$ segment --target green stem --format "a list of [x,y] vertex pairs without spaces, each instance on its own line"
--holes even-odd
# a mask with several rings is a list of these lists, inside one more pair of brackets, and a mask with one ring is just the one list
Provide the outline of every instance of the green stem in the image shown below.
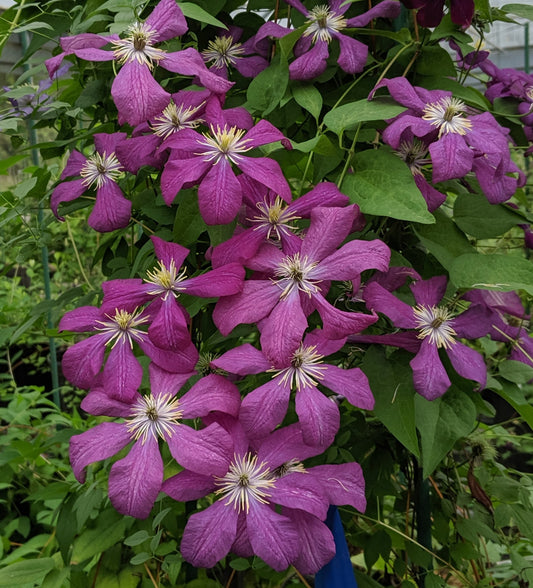
[[348,155],[343,169],[338,179],[336,184],[339,190],[342,183],[351,163],[351,160],[355,152],[355,147],[362,124],[363,123],[359,123],[357,127],[355,135],[349,150],[348,151]]

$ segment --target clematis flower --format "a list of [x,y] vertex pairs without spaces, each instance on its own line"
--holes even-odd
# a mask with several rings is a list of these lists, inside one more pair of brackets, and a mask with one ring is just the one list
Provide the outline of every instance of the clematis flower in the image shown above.
[[[73,54],[82,59],[92,61],[116,61],[122,66],[112,84],[111,93],[118,110],[120,124],[126,123],[135,126],[160,114],[169,103],[170,95],[154,78],[151,72],[157,64],[169,71],[183,75],[197,77],[205,87],[216,93],[225,93],[232,85],[207,69],[200,54],[193,48],[169,53],[155,45],[183,34],[187,31],[187,25],[182,12],[175,0],[161,0],[144,22],[136,22],[129,27],[125,38],[109,38],[113,46],[112,52],[101,48],[103,43],[95,47],[94,43],[101,43],[106,37],[83,39],[81,49],[72,38],[68,41],[61,39],[61,44],[65,51],[61,55]],[[56,56],[53,63],[49,65],[49,71],[58,66],[60,56]]]
[[243,30],[235,26],[229,26],[228,29],[223,31],[212,40],[209,41],[207,49],[201,52],[206,63],[210,64],[210,69],[222,77],[228,79],[228,69],[234,67],[243,77],[253,78],[270,65],[267,59],[267,55],[253,55],[256,53],[254,37],[243,43],[239,43]]
[[296,58],[289,66],[290,78],[295,79],[313,79],[325,71],[329,54],[329,44],[334,38],[340,43],[340,53],[337,64],[347,73],[354,74],[363,70],[367,59],[368,46],[342,33],[345,28],[355,28],[364,27],[377,17],[396,18],[400,12],[400,4],[393,0],[384,0],[363,14],[347,20],[344,16],[351,3],[340,0],[330,0],[328,4],[320,4],[308,10],[300,0],[286,0],[286,2],[307,17],[307,28],[294,47],[294,53]]
[[58,327],[60,331],[65,330],[77,332],[94,332],[92,336],[76,343],[65,351],[62,362],[63,373],[68,380],[76,386],[87,389],[94,385],[104,360],[107,347],[111,347],[102,374],[103,388],[110,397],[127,402],[134,398],[142,380],[143,369],[133,352],[134,342],[159,367],[175,373],[189,373],[193,370],[198,358],[198,352],[190,340],[178,350],[170,351],[156,347],[142,328],[151,321],[151,314],[144,310],[128,310],[119,306],[105,310],[91,306],[83,306],[68,312],[62,318]]
[[311,214],[311,223],[298,252],[287,256],[271,243],[265,243],[247,264],[251,269],[261,272],[261,278],[245,281],[242,292],[236,295],[224,297],[218,301],[213,313],[213,320],[223,335],[228,335],[237,324],[261,322],[261,348],[270,362],[277,367],[285,365],[300,344],[307,325],[307,315],[316,309],[322,318],[324,335],[332,339],[339,339],[351,332],[359,332],[377,320],[377,315],[343,311],[332,306],[325,298],[331,280],[355,280],[363,270],[370,269],[386,270],[391,250],[380,240],[367,241],[357,240],[350,241],[337,250],[349,233],[358,211],[354,205],[343,208],[316,207]]
[[[349,202],[348,197],[342,194],[334,184],[329,182],[322,182],[310,191],[288,204],[280,196],[246,176],[240,175],[238,179],[243,191],[243,201],[245,205],[244,222],[249,228],[243,228],[230,239],[214,247],[210,258],[214,268],[232,261],[244,264],[255,255],[262,243],[270,241],[277,245],[286,253],[296,253],[302,242],[297,234],[298,228],[295,224],[300,218],[309,218],[314,206],[346,206]],[[363,215],[358,215],[359,220]]]
[[274,368],[261,351],[248,344],[230,350],[211,362],[212,366],[233,374],[243,375],[272,372],[272,380],[247,393],[242,403],[239,419],[250,439],[266,437],[285,417],[289,403],[291,391],[295,390],[295,405],[305,444],[327,446],[332,443],[340,425],[339,409],[333,397],[325,397],[318,388],[319,384],[345,398],[354,406],[372,411],[374,404],[374,399],[365,375],[359,368],[343,369],[323,362],[324,357],[341,349],[346,339],[334,341],[325,338],[319,330],[308,334],[287,363]]
[[[406,133],[410,133],[415,137],[423,138],[428,147],[433,166],[433,174],[432,178],[434,183],[466,176],[471,170],[475,173],[481,187],[489,202],[496,204],[508,200],[525,181],[525,176],[511,159],[509,148],[509,131],[500,126],[490,113],[472,114],[462,101],[452,96],[450,92],[413,87],[403,76],[389,80],[385,79],[377,84],[371,95],[380,87],[386,86],[394,99],[409,109],[390,121],[388,126],[383,132],[383,140],[398,151]],[[518,179],[507,174],[518,173]]]
[[234,263],[228,264],[194,277],[187,277],[187,269],[180,269],[190,250],[178,244],[167,242],[155,236],[151,236],[158,261],[157,265],[148,272],[145,279],[130,279],[112,280],[103,284],[104,294],[102,309],[106,312],[118,307],[131,311],[149,302],[148,310],[152,318],[148,331],[148,335],[151,341],[160,348],[177,352],[190,343],[189,324],[190,318],[186,310],[179,302],[179,295],[184,294],[206,298],[232,295],[242,290],[245,271],[241,265]]
[[87,158],[77,150],[73,150],[60,177],[61,181],[77,175],[81,179],[73,179],[60,183],[53,191],[50,204],[53,212],[59,220],[65,220],[57,214],[60,203],[74,200],[86,193],[89,188],[96,187],[96,200],[92,211],[88,219],[88,225],[100,232],[107,232],[126,227],[129,223],[132,205],[130,201],[125,198],[121,189],[118,185],[117,180],[123,171],[116,155],[117,146],[126,138],[126,133],[102,134],[94,134],[95,153]]
[[[425,27],[436,27],[442,19],[445,0],[401,0],[406,7],[412,9],[417,9],[417,20],[419,24]],[[471,24],[475,9],[474,0],[450,0],[450,13],[452,22],[466,28]]]
[[[165,481],[162,490],[176,500],[193,500],[213,493],[220,497],[212,505],[190,517],[184,531],[180,551],[186,560],[198,567],[211,567],[231,551],[243,557],[257,555],[275,570],[281,571],[299,559],[303,562],[306,571],[314,572],[333,557],[334,549],[331,536],[324,524],[329,499],[364,507],[364,482],[356,463],[343,466],[326,466],[313,475],[313,468],[306,470],[300,460],[316,454],[318,450],[304,445],[298,426],[284,427],[254,445],[247,438],[238,422],[228,425],[229,419],[225,419],[224,425],[234,440],[233,452],[228,455],[227,472],[215,477],[207,467],[203,475],[185,470]],[[326,477],[335,479],[334,483],[323,484]],[[284,507],[281,514],[275,511],[276,504]]]
[[208,466],[214,475],[222,475],[226,472],[227,462],[226,456],[232,445],[230,436],[220,425],[213,423],[204,429],[196,430],[183,423],[182,419],[194,419],[204,417],[214,410],[235,416],[239,408],[240,396],[236,387],[220,376],[211,375],[199,380],[183,395],[175,396],[191,374],[171,374],[151,364],[150,369],[150,394],[137,394],[128,403],[112,399],[101,389],[94,388],[82,402],[82,408],[90,413],[122,418],[122,422],[104,422],[81,434],[70,438],[70,459],[76,479],[82,484],[85,480],[85,466],[109,458],[131,444],[128,455],[112,464],[109,479],[109,497],[113,506],[122,514],[142,518],[148,516],[160,491],[163,480],[164,468],[159,446],[159,438],[166,442],[171,454],[181,466],[203,473]]
[[282,133],[266,120],[261,120],[249,130],[226,125],[216,127],[211,126],[209,133],[201,134],[191,129],[187,129],[166,140],[162,147],[178,150],[176,154],[171,156],[164,169],[161,179],[162,196],[169,206],[181,188],[185,185],[191,186],[199,182],[198,195],[200,212],[205,222],[210,225],[229,223],[234,219],[242,203],[242,188],[232,168],[232,163],[244,174],[273,190],[284,200],[290,202],[291,192],[277,161],[263,157],[254,158],[242,155],[255,147],[278,141],[287,141]]
[[446,291],[447,281],[445,276],[437,276],[426,280],[415,281],[410,287],[416,303],[414,307],[400,300],[376,281],[368,283],[364,290],[364,297],[369,309],[380,312],[389,317],[395,327],[410,330],[405,333],[377,336],[356,335],[348,337],[349,341],[358,342],[381,343],[405,348],[417,354],[410,364],[412,369],[415,390],[430,401],[443,395],[451,385],[449,378],[439,356],[439,350],[443,349],[448,356],[456,372],[463,377],[475,381],[483,388],[486,383],[486,368],[482,355],[457,339],[475,339],[486,335],[490,328],[489,315],[480,305],[473,305],[465,311],[456,315],[448,307],[440,305]]

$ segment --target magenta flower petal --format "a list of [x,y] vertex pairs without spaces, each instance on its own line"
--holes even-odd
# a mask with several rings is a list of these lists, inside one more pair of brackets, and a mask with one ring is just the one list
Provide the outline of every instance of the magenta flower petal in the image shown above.
[[105,153],[109,155],[110,154],[115,152],[119,144],[120,144],[126,139],[127,135],[126,133],[116,132],[118,133],[97,133],[93,135],[94,143],[96,152],[101,154]]
[[198,352],[196,348],[191,342],[176,350],[169,351],[156,347],[147,337],[139,341],[139,346],[142,350],[152,361],[165,370],[174,373],[187,373],[193,371],[198,359]]
[[365,483],[362,470],[359,464],[352,462],[353,463],[330,465],[324,465],[312,467],[308,471],[311,475],[321,480],[323,489],[329,503],[335,505],[350,505],[360,512],[365,512],[366,507],[365,488]]
[[323,487],[321,481],[317,481],[313,476],[308,475],[308,472],[303,473],[299,472],[292,472],[276,480],[275,486],[269,490],[272,502],[286,507],[302,509],[306,512],[315,516],[322,520],[326,518],[329,504],[323,493]]
[[245,271],[241,265],[236,263],[231,263],[212,270],[206,273],[183,281],[182,284],[187,294],[206,298],[232,295],[237,293],[242,290]]
[[[400,15],[401,8],[400,4],[395,0],[385,0],[380,2],[371,9],[356,17],[347,20],[347,27],[359,28],[366,27],[374,18],[396,18]],[[345,8],[349,7],[348,4]]]
[[121,68],[112,84],[111,93],[119,114],[119,124],[127,123],[134,126],[146,121],[162,112],[170,101],[171,95],[163,89],[153,77],[148,66],[134,61],[128,61]]
[[240,375],[258,374],[266,371],[272,367],[270,362],[268,362],[262,352],[257,349],[250,344],[246,343],[238,347],[229,350],[221,356],[211,361],[211,365],[217,368],[222,369],[230,373]]
[[230,162],[226,158],[221,158],[218,162],[213,165],[204,178],[201,183],[198,190],[198,199],[200,212],[205,222],[209,225],[226,224],[232,221],[235,217],[242,203],[242,189],[232,169]]
[[[149,367],[151,391],[154,397],[159,397],[166,394],[173,396],[177,394],[185,383],[196,372],[180,373],[171,373],[161,368],[154,363],[150,363]],[[184,399],[180,398],[180,405]],[[189,418],[187,415],[182,418]]]
[[346,73],[354,74],[362,71],[366,63],[368,52],[368,47],[359,41],[343,34],[334,34],[335,38],[339,41],[340,47],[340,54],[338,60],[338,64]]
[[343,369],[333,365],[327,365],[322,374],[321,383],[336,393],[343,396],[354,406],[367,410],[372,410],[374,407],[374,399],[366,376],[359,368]]
[[107,180],[97,191],[96,200],[94,206],[88,219],[88,224],[97,231],[102,232],[107,232],[126,227],[130,220],[132,205],[131,201],[127,200],[124,196],[119,186],[113,181]]
[[486,386],[487,374],[487,369],[485,363],[481,354],[475,350],[457,341],[447,349],[448,356],[456,372],[463,377],[467,379],[473,380],[478,383],[482,389]]
[[449,378],[439,357],[438,348],[434,345],[430,343],[428,337],[422,341],[418,354],[409,362],[413,372],[414,389],[428,400],[433,400],[443,395],[451,385]]
[[104,62],[109,61],[113,61],[115,58],[113,52],[96,48],[87,47],[87,48],[76,49],[72,50],[72,53],[81,59],[88,61]]
[[54,190],[51,197],[50,206],[53,213],[60,220],[64,220],[64,218],[58,215],[58,207],[63,202],[68,202],[79,198],[87,189],[83,179],[76,179],[71,181],[60,183]]
[[325,336],[333,339],[338,339],[349,335],[361,332],[369,326],[377,321],[378,316],[373,313],[369,315],[362,313],[350,312],[342,311],[334,307],[318,292],[313,295],[313,302],[319,313],[323,322],[323,330]]
[[92,388],[82,400],[80,405],[82,409],[90,414],[97,416],[103,415],[127,418],[131,412],[131,404],[112,398],[101,388]]
[[59,331],[66,330],[82,332],[95,330],[95,322],[102,319],[102,313],[97,307],[91,306],[82,306],[67,312],[60,320],[58,328]]
[[237,416],[240,406],[241,400],[238,388],[231,382],[222,376],[217,374],[209,374],[196,382],[183,396],[180,400],[181,408],[183,412],[183,419],[192,418],[203,417],[212,411],[219,411],[233,416]]
[[434,183],[456,178],[464,177],[472,168],[474,153],[466,144],[463,137],[456,133],[447,133],[437,141],[429,145],[429,149],[433,164],[433,172],[432,179]]
[[332,443],[340,425],[340,416],[338,408],[335,402],[320,392],[316,387],[308,386],[302,386],[296,396],[295,403],[297,412],[302,429],[303,438],[306,443],[314,446],[327,447]]
[[443,204],[446,199],[446,194],[441,193],[428,182],[422,174],[414,174],[413,178],[417,186],[427,203],[429,212],[433,212]]
[[349,201],[348,197],[341,193],[333,182],[321,182],[310,191],[291,203],[289,206],[291,213],[301,217],[308,218],[315,207],[322,206],[343,207],[348,205]]
[[413,282],[410,286],[412,292],[418,305],[430,306],[437,306],[444,296],[446,291],[447,284],[447,280],[446,276],[436,276],[427,280],[420,280]]
[[233,448],[231,437],[220,425],[213,423],[204,429],[196,430],[184,425],[179,425],[173,432],[172,436],[167,439],[168,445],[172,455],[180,465],[189,470],[202,474],[208,471],[215,476],[224,475],[228,470],[231,452]]
[[174,296],[170,295],[163,300],[158,313],[154,318],[149,328],[148,333],[150,338],[154,344],[163,349],[178,351],[190,341],[190,335],[188,329],[188,323],[183,311]]
[[298,531],[300,550],[298,557],[293,561],[293,565],[303,574],[314,574],[330,561],[334,556],[336,551],[334,538],[327,525],[316,517],[307,513],[302,510],[291,510],[285,512],[295,524]]
[[122,514],[142,519],[148,517],[161,488],[164,468],[158,445],[157,439],[149,435],[144,442],[136,441],[127,456],[113,464],[109,477],[109,486],[108,491],[110,500],[116,510]]
[[143,370],[139,362],[135,357],[128,341],[120,340],[112,347],[104,367],[103,374],[104,390],[112,397],[120,401],[127,402],[133,401],[137,395],[137,391],[142,381]]
[[119,423],[106,422],[102,423],[87,431],[78,435],[71,437],[70,442],[69,455],[74,474],[77,480],[82,484],[85,480],[86,475],[84,468],[88,465],[108,458],[116,454],[130,443],[132,439],[130,433],[124,425]]
[[294,459],[301,461],[309,457],[315,456],[323,452],[323,448],[310,446],[304,443],[300,424],[296,423],[291,425],[276,429],[273,433],[261,440],[257,452],[258,462],[268,462],[270,469],[274,469]]
[[104,359],[106,337],[103,335],[94,335],[84,340],[80,341],[66,350],[63,356],[62,363],[62,368],[63,374],[67,380],[77,387],[88,389],[93,385],[94,379],[100,370]]
[[151,134],[129,138],[117,147],[116,153],[117,157],[124,169],[131,173],[136,174],[142,166],[151,166],[159,169],[163,163],[163,159],[162,155],[156,156],[154,155],[161,142],[161,138],[157,135]]
[[376,311],[384,314],[390,318],[396,327],[411,329],[416,328],[417,324],[413,312],[413,308],[409,305],[401,301],[377,282],[369,282],[365,287],[363,295],[367,306],[370,310]]
[[168,161],[164,168],[161,178],[161,187],[163,199],[167,205],[171,204],[178,193],[186,183],[198,181],[211,167],[211,163],[199,157],[193,157],[185,160],[177,159]]
[[262,119],[246,133],[245,138],[249,146],[255,147],[275,142],[284,140],[285,138],[284,134],[266,120]]
[[154,235],[151,238],[157,258],[162,261],[167,268],[174,262],[174,264],[177,269],[182,266],[189,252],[187,248],[177,243],[169,242],[162,239]]
[[154,39],[155,43],[171,39],[183,35],[188,29],[186,20],[181,10],[175,0],[160,0],[145,22],[149,27],[157,32],[157,36]]
[[200,499],[215,490],[214,478],[209,475],[199,474],[188,470],[184,470],[176,475],[171,477],[164,481],[161,490],[175,500],[183,502]]
[[276,571],[285,570],[299,553],[299,543],[297,531],[294,524],[286,517],[276,513],[270,506],[255,502],[251,502],[249,511],[247,515],[247,526],[249,539],[255,553]]
[[329,56],[328,43],[325,41],[318,41],[311,49],[295,59],[289,66],[290,78],[298,80],[307,80],[315,78],[324,72],[327,66],[327,59]]
[[242,156],[237,165],[241,171],[272,190],[287,202],[291,201],[292,196],[290,188],[285,178],[277,161],[266,158],[253,158]]
[[284,382],[279,377],[273,379],[252,391],[245,396],[242,402],[239,418],[246,432],[250,438],[259,438],[266,437],[275,427],[281,423],[287,412],[291,390],[289,381]]
[[67,163],[61,174],[60,179],[64,180],[69,177],[74,176],[79,176],[82,169],[84,165],[87,161],[87,158],[83,154],[76,150],[73,150],[68,158]]
[[216,268],[232,262],[244,264],[256,254],[259,248],[266,238],[266,232],[261,230],[255,230],[251,228],[233,236],[231,239],[217,245],[213,249],[211,259],[212,266]]
[[223,500],[218,500],[206,509],[191,516],[188,521],[184,530],[180,550],[185,560],[198,567],[212,567],[229,552],[236,536],[238,514],[236,509],[226,506]]

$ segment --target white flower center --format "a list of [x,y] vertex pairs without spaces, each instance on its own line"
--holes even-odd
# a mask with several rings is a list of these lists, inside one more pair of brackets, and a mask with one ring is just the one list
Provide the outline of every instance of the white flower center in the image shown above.
[[122,309],[115,309],[115,313],[114,317],[106,315],[110,320],[108,321],[95,321],[103,326],[97,328],[97,330],[111,335],[107,342],[108,344],[114,340],[113,347],[119,342],[128,341],[130,347],[133,347],[133,339],[143,341],[143,332],[136,327],[147,322],[149,318],[140,316],[142,310],[138,313],[136,309],[133,314]]
[[151,394],[147,396],[143,396],[137,400],[131,411],[130,418],[128,421],[127,428],[135,441],[142,437],[142,443],[144,444],[149,436],[163,438],[172,436],[174,427],[178,425],[183,413],[179,408],[179,400],[176,398],[172,399],[172,394],[165,394],[157,397]]
[[226,506],[231,505],[240,512],[244,512],[248,513],[251,501],[267,504],[269,495],[268,490],[274,485],[275,481],[272,477],[272,473],[268,468],[265,462],[257,463],[257,456],[247,452],[244,456],[234,456],[234,459],[229,468],[228,472],[222,477],[215,477],[216,485],[221,487],[214,494],[223,494],[227,499]]
[[154,288],[147,293],[155,296],[157,295],[164,294],[165,300],[171,292],[175,297],[185,289],[178,284],[186,278],[186,270],[184,269],[179,274],[173,259],[171,261],[168,269],[162,261],[159,261],[157,266],[152,270],[147,272],[147,277],[144,281],[149,284],[153,284]]
[[311,36],[314,44],[317,40],[330,42],[332,38],[332,33],[335,33],[347,26],[347,21],[343,16],[332,13],[327,5],[319,5],[309,11],[307,23],[308,27],[303,34],[305,36]]
[[430,343],[437,346],[439,348],[443,347],[446,349],[450,348],[455,342],[456,333],[450,323],[452,316],[451,312],[444,308],[433,306],[427,306],[419,305],[413,309],[419,332],[418,338],[423,339],[429,337]]
[[453,97],[445,97],[437,102],[426,105],[423,112],[423,119],[428,121],[439,129],[439,137],[444,134],[453,133],[464,135],[471,129],[472,125],[470,119],[462,115],[466,112],[466,105],[460,100]]
[[249,151],[253,147],[247,146],[248,140],[242,138],[247,131],[236,127],[229,128],[226,126],[222,129],[218,125],[216,130],[211,126],[211,134],[204,133],[204,140],[199,143],[207,149],[202,152],[195,155],[204,155],[207,161],[211,161],[217,163],[223,158],[237,164],[240,158],[239,154]]
[[80,174],[83,179],[83,185],[89,187],[95,183],[97,188],[101,188],[108,180],[116,182],[122,172],[122,168],[114,152],[108,155],[104,151],[103,155],[97,152],[89,157],[81,169]]
[[172,100],[167,107],[163,110],[162,114],[154,118],[154,121],[151,126],[155,134],[165,139],[173,133],[186,128],[196,128],[203,120],[195,116],[204,103],[198,106],[185,108],[184,105],[177,106]]
[[151,70],[154,66],[154,62],[156,63],[164,58],[165,51],[157,48],[153,46],[154,39],[158,32],[145,23],[141,23],[137,22],[128,28],[128,36],[124,39],[113,41],[115,59],[122,64],[132,61],[136,61],[142,65],[147,65]]
[[288,235],[296,231],[298,227],[288,224],[301,218],[286,211],[287,205],[280,196],[276,196],[274,203],[270,203],[265,200],[256,204],[260,214],[253,217],[250,221],[257,224],[253,230],[266,230],[267,234],[266,238],[271,240],[272,236],[276,241],[281,241],[281,234]]
[[272,474],[274,478],[280,478],[290,473],[296,472],[303,473],[307,473],[307,471],[302,463],[294,458],[284,463],[273,471]]
[[430,163],[430,159],[426,157],[428,150],[427,146],[422,142],[416,138],[410,141],[405,141],[401,142],[399,150],[395,152],[408,166],[413,175],[423,175],[422,171],[422,167],[426,164]]
[[207,63],[212,62],[215,68],[219,69],[225,66],[234,65],[237,59],[241,57],[244,50],[240,43],[233,43],[233,38],[230,36],[217,37],[213,40],[209,41],[207,50],[202,51],[203,58]]
[[275,282],[283,291],[281,295],[281,299],[285,298],[292,292],[297,289],[305,293],[311,298],[312,293],[319,291],[316,285],[320,280],[314,280],[310,279],[309,275],[318,263],[316,262],[310,262],[307,256],[300,258],[300,253],[297,253],[292,256],[285,257],[279,264],[274,273],[279,279]]
[[294,353],[291,359],[291,366],[280,370],[268,370],[276,373],[276,377],[280,377],[280,384],[289,382],[292,389],[299,391],[302,387],[317,387],[318,381],[322,379],[325,366],[321,365],[323,356],[316,352],[316,346],[305,346],[301,343],[300,346]]

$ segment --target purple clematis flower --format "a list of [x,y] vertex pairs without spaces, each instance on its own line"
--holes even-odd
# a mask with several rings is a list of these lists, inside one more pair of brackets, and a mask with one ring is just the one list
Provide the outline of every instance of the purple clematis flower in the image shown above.
[[443,395],[451,385],[449,378],[439,356],[439,349],[444,349],[456,371],[462,377],[476,381],[482,389],[486,383],[486,367],[482,356],[475,350],[460,342],[457,338],[475,339],[486,335],[490,328],[490,320],[486,311],[479,305],[473,305],[464,312],[455,316],[449,308],[439,305],[446,291],[447,281],[445,276],[438,276],[425,280],[415,281],[410,287],[416,303],[414,307],[400,300],[376,281],[368,283],[364,290],[364,297],[369,309],[382,313],[389,317],[396,328],[410,329],[410,332],[379,336],[361,336],[349,337],[348,341],[378,343],[403,347],[417,354],[410,364],[412,369],[415,390],[430,401]]
[[332,339],[339,339],[351,332],[362,330],[377,320],[376,315],[341,311],[330,304],[325,297],[331,280],[353,280],[365,269],[387,270],[391,250],[380,240],[367,241],[353,240],[336,250],[348,235],[358,211],[354,205],[343,208],[316,207],[311,214],[311,223],[298,251],[291,255],[286,255],[271,243],[265,243],[247,265],[252,269],[262,273],[262,278],[246,280],[241,294],[220,298],[213,312],[213,320],[223,335],[228,335],[237,324],[261,322],[261,347],[269,361],[276,367],[285,366],[302,341],[303,334],[307,327],[307,315],[316,309],[322,318],[324,335]]
[[256,53],[254,36],[244,43],[239,43],[243,30],[235,26],[230,26],[228,29],[221,32],[214,39],[209,41],[207,49],[202,51],[202,55],[207,64],[211,63],[210,69],[222,77],[228,79],[228,68],[233,67],[244,77],[253,78],[270,65],[267,59],[267,55],[253,55]]
[[186,310],[179,302],[180,293],[206,298],[233,295],[242,290],[245,271],[240,264],[232,263],[193,277],[187,277],[187,269],[180,269],[190,250],[178,244],[167,242],[155,236],[151,236],[158,262],[157,266],[152,270],[147,272],[147,276],[144,280],[136,279],[111,280],[103,284],[104,296],[102,307],[104,312],[119,307],[132,311],[142,305],[151,302],[148,308],[152,318],[148,331],[148,335],[151,341],[160,348],[177,352],[190,343],[189,324],[190,318]]
[[[401,0],[406,7],[412,9],[418,9],[417,14],[417,20],[419,24],[425,27],[436,27],[442,19],[445,0]],[[466,28],[471,24],[475,9],[474,0],[450,0],[450,13],[452,22]]]
[[287,202],[291,201],[291,192],[277,161],[265,157],[253,158],[242,155],[253,148],[277,141],[287,142],[283,134],[266,120],[261,120],[249,130],[227,125],[215,127],[211,125],[209,133],[201,134],[191,129],[184,130],[166,140],[162,147],[178,150],[166,164],[161,179],[162,196],[169,206],[181,188],[185,185],[191,186],[199,182],[198,194],[200,214],[208,225],[231,223],[237,214],[242,203],[242,188],[232,168],[232,163],[243,173],[271,189]]
[[82,408],[93,414],[124,418],[124,422],[104,422],[81,434],[73,436],[70,441],[70,458],[76,479],[82,484],[85,480],[85,466],[111,457],[133,442],[128,455],[113,464],[109,478],[109,495],[112,505],[122,514],[144,519],[148,516],[161,489],[164,468],[158,442],[160,438],[167,443],[171,454],[179,464],[193,471],[203,473],[207,467],[215,475],[223,475],[227,469],[227,453],[231,450],[232,441],[229,435],[220,425],[213,423],[204,429],[196,430],[182,423],[182,419],[194,419],[204,417],[212,411],[218,411],[234,416],[239,410],[240,396],[236,387],[222,377],[213,374],[199,380],[182,396],[175,396],[191,374],[171,374],[151,364],[150,369],[150,394],[137,394],[127,403],[112,399],[101,389],[96,388],[90,392],[82,402]]
[[263,185],[252,180],[247,176],[242,175],[237,177],[242,186],[245,209],[243,223],[250,228],[243,228],[230,239],[214,247],[210,258],[214,268],[232,261],[244,264],[256,254],[261,244],[270,241],[279,246],[285,253],[294,254],[299,250],[301,239],[297,234],[298,228],[294,223],[303,218],[309,218],[313,209],[317,206],[344,206],[350,203],[348,197],[342,194],[332,182],[323,182],[296,200],[288,204],[280,197]]
[[[92,39],[83,38],[81,48],[71,40],[65,43],[63,38],[60,43],[65,50],[62,56],[73,54],[82,59],[93,61],[117,61],[122,66],[112,85],[111,93],[118,110],[120,124],[126,123],[135,126],[160,114],[169,103],[170,95],[154,78],[151,72],[157,64],[169,71],[183,75],[197,77],[205,87],[216,93],[225,93],[233,85],[207,69],[200,54],[193,48],[171,53],[157,47],[157,44],[183,34],[187,31],[187,25],[182,12],[175,0],[161,0],[144,22],[137,22],[130,26],[125,38],[109,38],[114,46],[112,52],[101,48],[106,37],[100,35]],[[60,56],[56,56],[49,66],[49,70],[58,66]],[[95,47],[94,43],[102,43]]]
[[339,428],[340,419],[339,410],[334,398],[324,396],[318,388],[319,384],[346,398],[351,405],[372,411],[374,404],[374,399],[365,375],[359,368],[343,369],[323,362],[323,358],[341,349],[346,339],[334,341],[325,338],[319,330],[308,334],[289,360],[285,365],[274,368],[262,352],[248,344],[232,349],[210,363],[214,366],[233,374],[244,375],[269,372],[273,374],[271,380],[247,394],[242,403],[239,419],[250,438],[261,438],[267,436],[284,418],[288,408],[291,391],[295,390],[295,404],[305,444],[313,445],[330,446]]
[[367,59],[368,47],[359,41],[341,33],[345,28],[355,28],[364,27],[374,19],[379,17],[396,18],[400,12],[400,4],[393,0],[384,0],[363,14],[354,18],[346,19],[344,15],[351,3],[340,0],[330,0],[328,5],[320,4],[311,9],[307,9],[300,0],[285,0],[289,4],[307,17],[307,28],[294,47],[295,60],[289,66],[290,78],[295,79],[311,79],[317,77],[325,71],[329,54],[329,44],[334,38],[340,43],[340,55],[338,59],[338,65],[349,74],[354,74],[363,70]]
[[[298,560],[304,561],[307,569],[315,571],[334,555],[331,540],[321,526],[326,516],[329,500],[337,500],[364,508],[364,483],[357,464],[346,464],[342,466],[324,466],[314,474],[304,468],[300,461],[323,450],[304,445],[298,426],[287,427],[254,444],[247,438],[238,422],[229,423],[229,419],[225,419],[224,425],[233,437],[233,452],[228,454],[227,472],[221,476],[214,476],[207,467],[202,475],[185,470],[165,481],[162,490],[177,500],[193,500],[214,492],[221,497],[206,509],[191,516],[185,528],[180,550],[186,560],[199,567],[212,567],[230,551],[242,556],[258,555],[274,570],[282,570]],[[323,479],[331,477],[335,480],[326,490]],[[313,517],[299,528],[300,518]],[[314,535],[308,531],[316,526],[321,531]],[[280,515],[275,509],[276,504],[284,508]]]
[[[525,176],[511,159],[509,148],[509,131],[500,126],[490,113],[472,114],[462,101],[452,96],[450,92],[413,87],[404,77],[384,79],[375,88],[371,95],[380,87],[386,86],[394,99],[409,109],[390,121],[383,133],[383,139],[396,150],[399,150],[407,132],[422,139],[428,146],[433,166],[433,183],[463,177],[470,172],[474,172],[487,199],[494,204],[506,201],[515,193],[517,187],[525,183]],[[507,174],[518,173],[518,179]]]
[[77,199],[92,187],[96,187],[96,200],[92,211],[88,219],[88,225],[100,232],[107,232],[126,227],[129,223],[132,205],[130,201],[125,198],[121,189],[118,185],[117,180],[122,173],[123,169],[115,154],[118,146],[126,137],[126,133],[102,134],[94,134],[95,153],[87,158],[76,149],[72,152],[61,175],[61,181],[73,176],[81,176],[81,179],[73,179],[59,184],[53,191],[50,204],[53,212],[58,219],[65,220],[58,215],[58,207],[63,202],[67,202]]
[[103,387],[110,397],[126,402],[134,398],[142,380],[143,369],[133,352],[133,344],[137,343],[143,352],[158,366],[168,371],[178,373],[188,373],[193,370],[198,358],[198,352],[190,340],[177,351],[169,351],[155,346],[141,327],[151,322],[152,315],[148,311],[128,310],[119,306],[105,310],[91,306],[83,306],[68,312],[64,315],[59,324],[59,330],[68,330],[76,332],[95,332],[92,336],[75,344],[67,349],[63,357],[62,366],[65,377],[76,386],[87,389],[95,384],[105,357],[106,347],[111,346],[102,374]]

